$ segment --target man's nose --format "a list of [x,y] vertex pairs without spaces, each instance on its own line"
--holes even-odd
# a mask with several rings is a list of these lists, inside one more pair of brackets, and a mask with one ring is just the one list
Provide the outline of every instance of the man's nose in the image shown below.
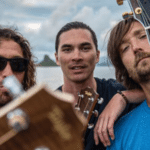
[[143,50],[141,44],[138,40],[133,40],[132,43],[132,48],[135,54],[142,51]]
[[13,72],[11,67],[10,62],[7,62],[7,64],[5,68],[4,69],[3,71],[2,69],[2,75],[5,79],[5,77],[13,75]]
[[82,59],[82,55],[81,51],[77,48],[74,50],[73,57],[72,56],[73,60],[78,61]]

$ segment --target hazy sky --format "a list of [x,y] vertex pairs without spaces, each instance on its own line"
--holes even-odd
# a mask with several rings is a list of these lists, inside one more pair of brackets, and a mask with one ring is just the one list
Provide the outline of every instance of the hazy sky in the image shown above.
[[99,48],[101,51],[101,57],[106,56],[106,50],[104,46],[103,48],[104,41],[106,34],[118,21],[122,19],[122,13],[126,11],[129,13],[130,9],[126,0],[122,6],[117,5],[116,0],[0,0],[0,21],[1,25],[6,26],[12,26],[19,29],[17,30],[26,37],[29,41],[32,47],[32,51],[40,62],[45,54],[49,55],[51,59],[55,60],[54,56],[55,48],[55,37],[60,28],[67,23],[73,21],[81,21],[89,25],[96,33],[98,40]]

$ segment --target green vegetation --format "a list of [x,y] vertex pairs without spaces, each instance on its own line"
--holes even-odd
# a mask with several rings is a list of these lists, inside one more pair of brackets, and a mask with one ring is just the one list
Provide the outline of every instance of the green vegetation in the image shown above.
[[39,63],[38,66],[57,66],[57,65],[54,61],[50,59],[48,55],[45,55],[44,58],[44,60]]

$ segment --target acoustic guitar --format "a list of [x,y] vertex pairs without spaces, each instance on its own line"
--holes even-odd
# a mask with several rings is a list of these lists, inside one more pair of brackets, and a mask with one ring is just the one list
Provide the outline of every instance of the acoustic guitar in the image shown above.
[[57,92],[53,92],[48,86],[44,85],[37,85],[32,88],[26,92],[24,92],[20,84],[14,76],[10,76],[5,79],[4,86],[9,90],[10,94],[14,97],[13,101],[9,103],[0,110],[0,149],[3,150],[21,150],[70,150],[72,149],[77,150],[83,150],[83,134],[87,127],[91,128],[94,126],[91,124],[89,125],[88,123],[93,113],[97,118],[98,112],[94,108],[97,102],[102,104],[102,99],[98,100],[99,95],[95,92],[92,88],[88,87],[80,91],[78,102],[74,110],[73,105],[73,96],[65,93]]
[[[74,98],[72,95],[60,92],[53,92],[48,86],[44,85],[36,85],[27,91],[23,93],[5,106],[0,109],[0,150],[83,150],[83,129],[87,122],[84,117],[80,115],[80,116],[76,115],[75,109],[73,107]],[[18,93],[14,89],[14,84],[12,90]],[[8,83],[10,87],[10,82],[8,82]]]
[[[133,13],[134,18],[140,22],[143,26],[145,29],[149,43],[150,43],[150,0],[127,0],[131,9],[131,10]],[[118,4],[118,5],[122,5],[123,4],[123,0],[116,0]]]

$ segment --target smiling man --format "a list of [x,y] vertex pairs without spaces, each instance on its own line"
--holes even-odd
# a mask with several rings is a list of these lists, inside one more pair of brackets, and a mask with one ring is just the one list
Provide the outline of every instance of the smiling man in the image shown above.
[[[55,54],[56,56],[56,61],[59,66],[60,64],[64,75],[64,83],[69,82],[69,84],[64,84],[62,88],[65,92],[67,88],[68,89],[72,90],[74,84],[78,85],[79,89],[83,87],[88,85],[95,89],[96,89],[96,82],[93,77],[93,73],[95,66],[95,65],[99,60],[99,56],[100,52],[97,50],[91,37],[91,33],[87,30],[79,29],[72,29],[72,30],[62,33],[60,36],[58,51],[59,52]],[[76,93],[79,91],[75,91]]]
[[9,76],[14,75],[19,81],[22,85],[24,90],[26,90],[28,89],[35,84],[35,67],[32,58],[33,57],[30,49],[30,45],[29,43],[21,34],[14,30],[9,28],[0,28],[0,106],[2,106],[6,104],[10,101],[12,100],[12,98],[9,94],[7,89],[4,87],[2,83],[5,78]]
[[141,24],[136,20],[132,17],[127,19],[120,22],[112,29],[109,40],[108,47],[108,54],[111,60],[114,65],[116,70],[116,74],[118,81],[123,82],[126,87],[130,89],[138,88],[142,88],[146,96],[146,100],[134,110],[125,116],[120,119],[115,126],[115,140],[113,141],[111,146],[106,149],[111,150],[125,150],[129,149],[136,150],[149,150],[150,146],[150,132],[149,128],[150,122],[150,69],[150,46],[148,42],[145,30]]
[[[56,63],[60,66],[63,72],[64,84],[57,89],[68,93],[73,94],[77,104],[78,98],[79,100],[78,94],[81,90],[89,86],[95,90],[99,94],[99,98],[105,99],[102,105],[96,104],[95,108],[101,115],[101,113],[112,97],[116,101],[118,105],[125,108],[126,104],[125,100],[123,98],[120,94],[116,94],[118,89],[121,91],[126,89],[120,84],[112,79],[107,80],[103,79],[94,78],[94,70],[97,62],[99,62],[100,51],[98,49],[97,39],[95,34],[93,30],[87,25],[81,22],[70,22],[62,27],[58,33],[56,37],[56,41],[55,45],[56,51],[55,55],[56,59]],[[96,145],[94,139],[94,131],[92,127],[92,129],[87,129],[85,135],[84,140],[85,150],[104,150],[106,149],[101,142],[99,142],[97,135],[96,138]],[[132,104],[128,104],[125,110],[122,115],[128,112],[136,106]],[[96,124],[98,118],[92,116],[89,123]],[[136,99],[139,95],[143,95],[142,91],[138,94],[136,90],[132,95]],[[97,127],[95,128],[95,132],[98,136],[99,123],[97,123]],[[128,90],[123,93],[130,99],[130,94],[128,97]]]

